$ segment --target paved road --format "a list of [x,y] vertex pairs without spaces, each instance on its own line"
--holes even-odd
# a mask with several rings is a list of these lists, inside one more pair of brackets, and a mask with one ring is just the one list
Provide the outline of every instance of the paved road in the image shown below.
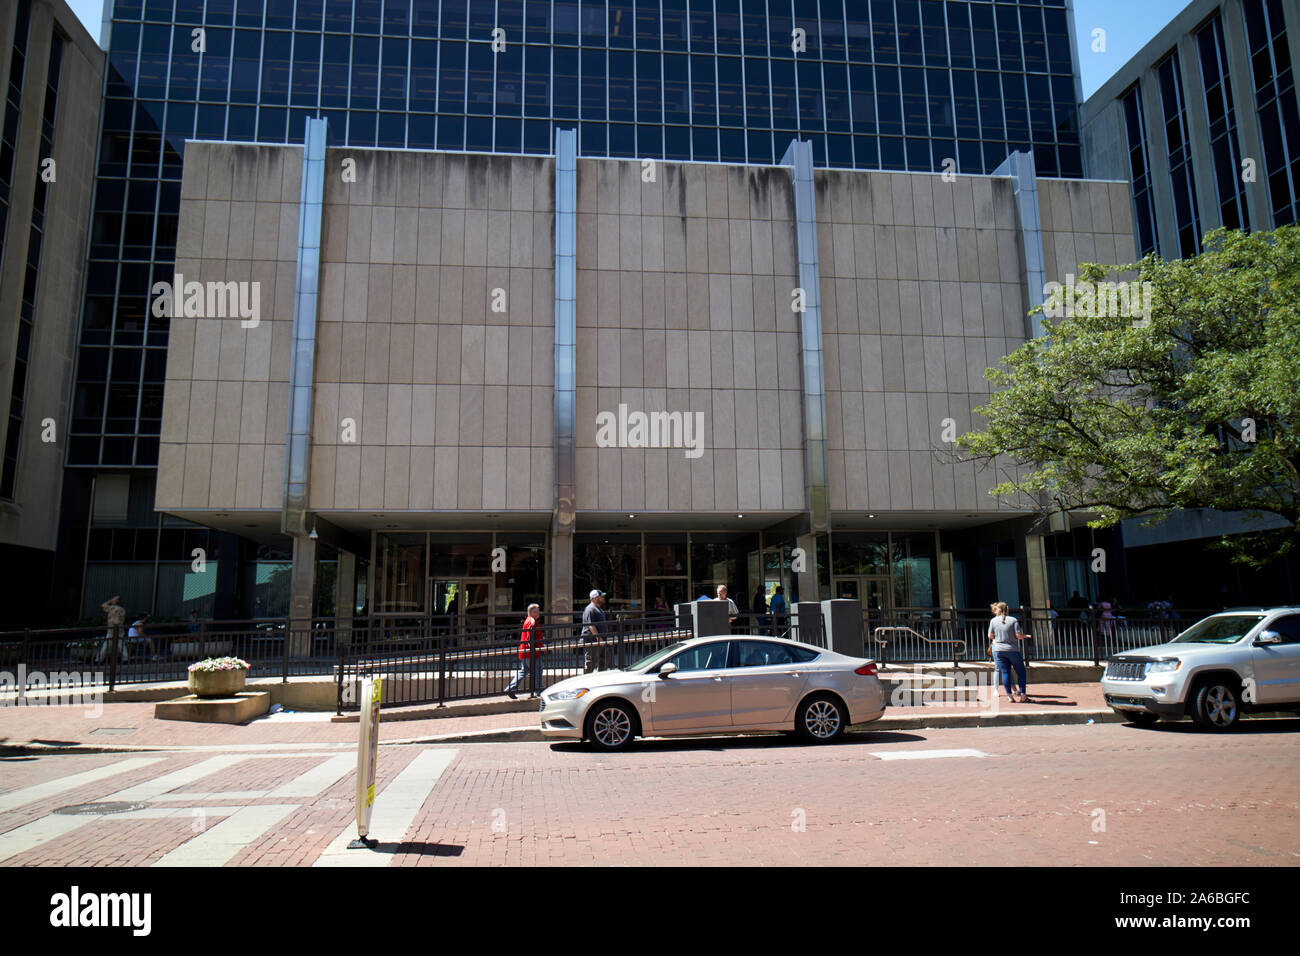
[[[471,744],[452,747],[388,746],[381,748],[373,833],[382,841],[377,852],[343,849],[352,834],[353,748],[300,748],[8,757],[0,760],[0,865],[290,865],[825,864],[1300,865],[1300,721],[1250,721],[1242,732],[1223,737],[1196,734],[1185,724],[1150,730],[1115,724],[865,733],[833,747],[814,747],[769,737],[647,742],[621,755],[600,755],[567,745],[536,743]],[[52,811],[87,802],[125,804],[126,812],[76,816]]]

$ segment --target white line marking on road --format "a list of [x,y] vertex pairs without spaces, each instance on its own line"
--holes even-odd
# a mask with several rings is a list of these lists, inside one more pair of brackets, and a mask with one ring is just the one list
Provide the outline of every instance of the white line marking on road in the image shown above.
[[16,790],[0,793],[0,812],[8,811],[25,804],[39,801],[55,795],[123,773],[159,762],[164,758],[133,758]]
[[398,844],[402,842],[416,815],[442,774],[458,754],[456,749],[423,750],[375,797],[369,836],[379,840],[380,846],[375,849],[346,849],[357,832],[354,818],[322,853],[313,865],[323,867],[385,867],[391,863]]
[[975,749],[933,749],[929,750],[906,750],[882,752],[872,752],[872,755],[884,760],[930,759],[972,757],[982,758],[989,756],[985,752]]
[[115,793],[100,799],[104,801],[141,801],[153,799],[179,787],[188,784],[245,760],[247,756],[240,754],[227,754],[208,758],[200,762]]
[[270,791],[265,795],[274,798],[302,798],[319,796],[354,769],[356,765],[355,755],[347,754],[330,757],[317,766],[283,783]]
[[259,805],[239,808],[221,822],[209,827],[197,836],[169,852],[152,865],[160,867],[183,866],[223,866],[264,833],[300,807],[295,804],[283,805]]
[[267,790],[248,790],[250,791],[192,792],[169,792],[145,798],[151,802],[165,802],[186,801],[191,804],[196,801],[213,800],[249,800],[268,796],[271,792]]
[[100,817],[90,816],[61,816],[49,815],[24,825],[0,834],[0,862],[51,840],[61,837]]

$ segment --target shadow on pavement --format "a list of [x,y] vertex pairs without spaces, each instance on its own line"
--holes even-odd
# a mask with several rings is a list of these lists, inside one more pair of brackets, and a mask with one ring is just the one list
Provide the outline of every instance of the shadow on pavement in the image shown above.
[[1300,733],[1300,719],[1288,716],[1269,717],[1254,717],[1239,719],[1237,723],[1231,730],[1224,732],[1203,731],[1190,719],[1175,721],[1164,721],[1145,728],[1125,721],[1125,726],[1134,727],[1140,730],[1163,733],[1201,735],[1209,737],[1238,735],[1243,734]]
[[[832,744],[811,744],[795,734],[758,734],[730,737],[689,737],[637,739],[628,750],[614,752],[623,755],[633,754],[638,752],[657,753],[680,751],[709,751],[718,752],[795,747],[806,748],[832,746],[873,745],[892,743],[925,741],[926,737],[913,733],[893,731],[851,730]],[[573,741],[551,743],[551,749],[556,752],[601,753],[588,745]]]

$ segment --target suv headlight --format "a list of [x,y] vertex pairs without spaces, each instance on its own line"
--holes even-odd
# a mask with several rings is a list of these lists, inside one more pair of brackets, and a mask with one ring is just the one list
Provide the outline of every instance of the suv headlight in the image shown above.
[[561,691],[549,695],[552,700],[572,700],[580,698],[590,691],[588,688],[580,688],[576,689]]
[[1179,659],[1152,661],[1148,666],[1147,673],[1152,674],[1174,672],[1181,666],[1182,661]]

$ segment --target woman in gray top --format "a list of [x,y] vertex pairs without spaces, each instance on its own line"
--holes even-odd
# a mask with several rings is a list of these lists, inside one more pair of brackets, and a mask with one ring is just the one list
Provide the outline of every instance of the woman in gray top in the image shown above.
[[[1021,631],[1018,620],[1009,614],[1009,606],[1004,601],[990,605],[994,615],[989,628],[990,653],[994,663],[998,681],[1002,684],[1011,702],[1029,702],[1026,690],[1027,677],[1025,665],[1019,642],[1029,637]],[[1013,668],[1018,682],[1018,692],[1013,690],[1012,677]]]

